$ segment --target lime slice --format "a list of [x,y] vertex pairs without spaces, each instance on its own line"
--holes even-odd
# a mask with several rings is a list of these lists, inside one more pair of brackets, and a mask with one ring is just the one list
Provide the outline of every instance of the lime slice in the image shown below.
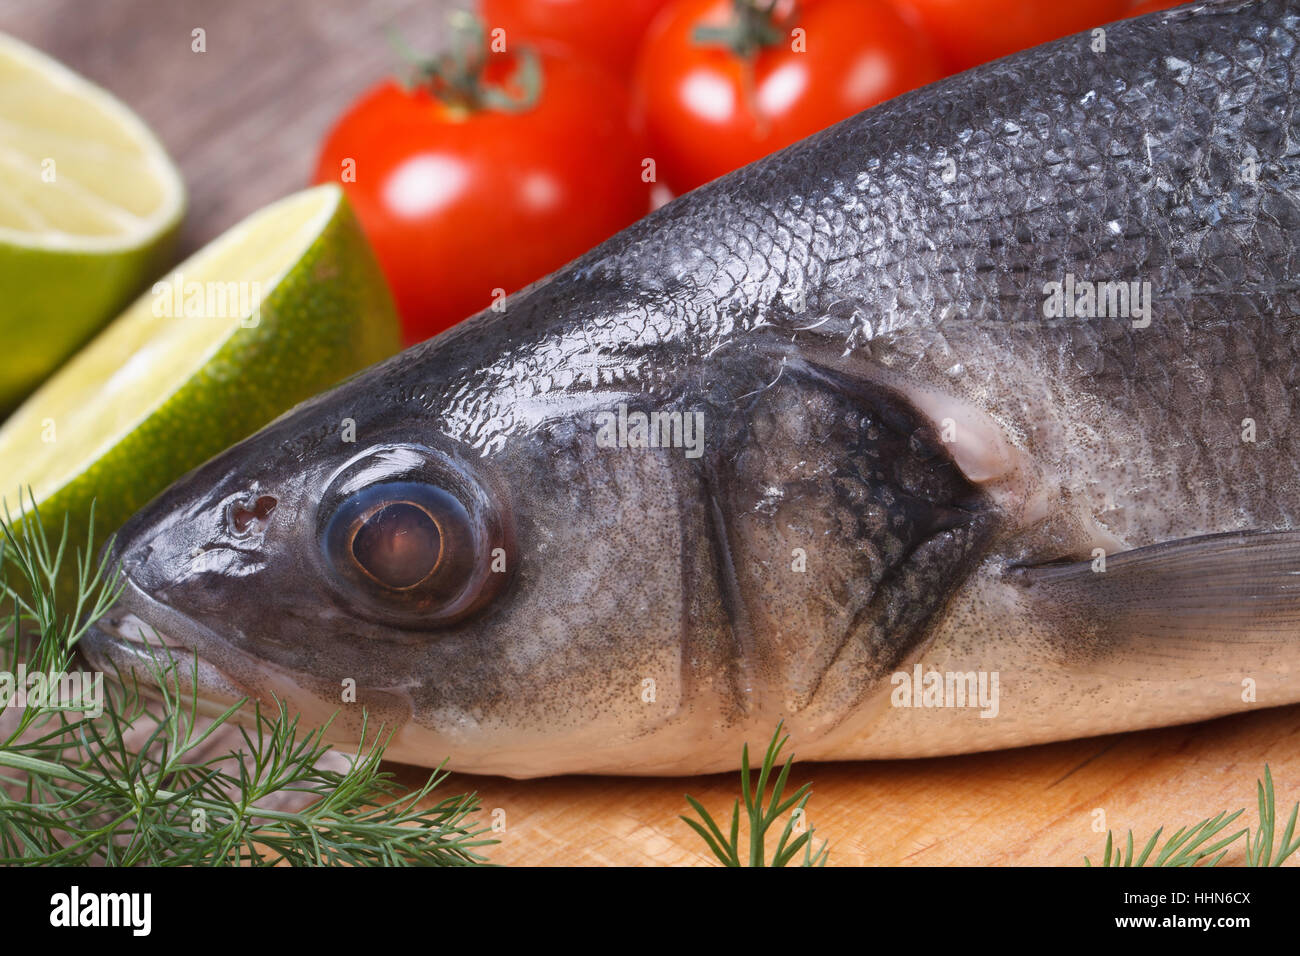
[[66,514],[73,544],[84,544],[93,498],[97,543],[172,481],[291,407],[352,373],[396,352],[400,346],[399,322],[383,275],[339,187],[330,185],[303,191],[261,210],[205,247],[158,282],[32,395],[0,428],[0,492],[15,519],[34,497],[46,528],[59,528]]
[[184,190],[180,176],[158,141],[135,115],[110,95],[43,54],[0,33],[0,290],[0,339],[4,352],[0,365],[0,413],[12,407],[129,301],[163,265],[184,209]]

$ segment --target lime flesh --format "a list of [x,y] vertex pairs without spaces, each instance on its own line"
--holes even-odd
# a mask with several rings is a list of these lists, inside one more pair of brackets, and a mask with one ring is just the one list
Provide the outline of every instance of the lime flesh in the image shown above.
[[140,120],[112,96],[34,49],[0,33],[0,285],[7,293],[0,305],[0,337],[5,353],[0,365],[0,413],[13,405],[118,311],[160,267],[176,233],[185,205],[181,178],[162,147]]

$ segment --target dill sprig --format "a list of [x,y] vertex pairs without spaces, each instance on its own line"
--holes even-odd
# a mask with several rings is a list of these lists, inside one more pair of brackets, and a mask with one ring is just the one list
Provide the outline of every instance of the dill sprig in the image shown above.
[[[1226,852],[1226,848],[1248,831],[1242,829],[1207,847],[1206,842],[1217,835],[1245,811],[1239,810],[1229,815],[1224,812],[1202,821],[1191,828],[1182,827],[1166,840],[1165,844],[1150,865],[1161,867],[1193,866],[1219,853],[1207,864],[1214,867]],[[1100,866],[1114,866],[1139,867],[1147,865],[1164,829],[1160,827],[1154,832],[1135,861],[1133,831],[1128,832],[1126,848],[1121,854],[1119,847],[1113,847],[1113,835],[1108,832]],[[1085,856],[1085,866],[1092,866],[1091,861]]]
[[[195,657],[186,693],[177,661],[157,665],[150,697],[145,696],[133,676],[108,682],[101,715],[86,714],[85,701],[28,703],[9,732],[0,732],[0,864],[213,865],[229,864],[476,865],[486,861],[476,850],[497,841],[481,838],[488,828],[473,825],[479,802],[473,793],[422,806],[447,775],[440,766],[420,789],[406,791],[380,765],[390,735],[369,731],[363,714],[361,742],[342,771],[325,766],[327,726],[305,732],[281,702],[271,714],[256,706],[236,751],[210,756],[212,735],[231,723],[243,700],[207,722],[201,717]],[[121,592],[119,571],[94,560],[93,536],[71,556],[66,519],[57,546],[51,548],[34,501],[21,521],[0,521],[0,594],[10,606],[3,635],[11,675],[23,660],[29,671],[65,673],[73,661],[75,644]],[[65,562],[75,560],[77,591],[69,609],[60,606],[58,584]]]
[[1254,867],[1280,866],[1283,861],[1300,849],[1300,838],[1292,841],[1300,811],[1300,802],[1294,806],[1281,838],[1281,845],[1276,856],[1273,855],[1274,835],[1276,820],[1274,786],[1270,769],[1266,763],[1264,781],[1257,781],[1257,794],[1260,826],[1252,843],[1250,833],[1246,834],[1247,865]]
[[[767,793],[768,784],[782,749],[790,737],[781,737],[783,721],[777,727],[765,754],[756,785],[751,787],[751,773],[747,743],[742,750],[741,786],[742,797],[733,804],[729,832],[726,836],[713,818],[698,800],[688,794],[684,798],[700,817],[699,822],[686,816],[681,817],[705,842],[716,857],[726,866],[739,867],[743,865],[740,854],[740,805],[743,800],[749,823],[748,834],[749,848],[748,867],[774,866],[785,867],[803,850],[802,867],[824,866],[828,858],[827,841],[814,853],[812,838],[815,830],[810,826],[792,841],[797,819],[806,818],[806,805],[811,794],[811,783],[805,783],[786,799],[782,798],[793,761],[793,754],[787,758],[776,779],[772,782],[770,798]],[[791,814],[781,833],[770,860],[765,855],[765,842],[768,831],[787,811]]]
[[[1133,830],[1128,831],[1124,849],[1114,845],[1113,835],[1109,830],[1099,866],[1141,867],[1146,866],[1184,867],[1200,865],[1215,866],[1224,858],[1230,846],[1245,835],[1247,866],[1278,866],[1300,848],[1300,838],[1293,840],[1300,803],[1294,807],[1281,837],[1281,843],[1274,856],[1274,839],[1276,820],[1274,785],[1270,768],[1266,764],[1264,780],[1256,782],[1260,824],[1252,841],[1250,828],[1240,829],[1213,843],[1208,843],[1245,812],[1242,808],[1230,814],[1224,811],[1189,828],[1181,828],[1168,838],[1158,853],[1152,858],[1164,827],[1155,830],[1135,859]],[[1085,856],[1085,866],[1093,866],[1091,860]]]

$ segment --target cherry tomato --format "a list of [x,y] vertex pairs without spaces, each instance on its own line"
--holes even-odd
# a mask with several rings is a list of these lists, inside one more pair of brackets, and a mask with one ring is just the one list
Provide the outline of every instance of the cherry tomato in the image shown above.
[[737,22],[733,0],[678,0],[654,21],[642,47],[635,87],[638,117],[644,118],[659,178],[680,194],[871,106],[942,76],[931,46],[884,0],[812,0],[778,7],[767,21],[772,27],[769,42],[747,56],[734,47],[700,40],[697,30],[725,28]]
[[564,46],[573,53],[600,63],[617,75],[626,77],[634,67],[637,50],[647,27],[666,0],[481,0],[483,16],[489,28],[503,27],[506,31],[507,45],[516,40],[551,41]]
[[[389,280],[402,317],[408,343],[423,340],[493,303],[499,289],[510,293],[562,265],[647,212],[649,187],[641,178],[646,147],[630,124],[627,93],[600,68],[580,60],[533,51],[540,69],[540,97],[517,112],[446,101],[426,88],[408,89],[389,81],[368,92],[340,119],[323,144],[314,177],[315,182],[341,182]],[[484,76],[488,87],[510,90],[521,60],[513,53],[491,55]],[[355,182],[348,179],[349,160],[355,165]]]
[[915,14],[937,46],[948,72],[954,72],[1071,34],[1080,32],[1125,17],[1129,0],[895,0],[901,8]]

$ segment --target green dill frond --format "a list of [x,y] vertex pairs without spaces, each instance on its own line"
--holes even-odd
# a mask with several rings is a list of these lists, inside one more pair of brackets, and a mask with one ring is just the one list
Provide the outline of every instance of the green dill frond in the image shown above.
[[1300,836],[1293,841],[1292,837],[1296,830],[1297,816],[1300,812],[1300,802],[1293,806],[1289,819],[1281,837],[1281,844],[1275,856],[1273,852],[1276,817],[1274,787],[1270,767],[1266,764],[1264,781],[1257,781],[1257,794],[1260,825],[1253,841],[1249,832],[1246,837],[1247,866],[1256,867],[1279,866],[1290,856],[1300,849]]
[[[777,727],[765,754],[756,785],[752,786],[748,744],[742,748],[741,798],[734,801],[729,829],[726,835],[698,800],[688,794],[684,798],[699,817],[698,821],[686,816],[680,818],[701,837],[714,855],[726,866],[783,867],[789,864],[803,851],[800,867],[825,866],[829,855],[826,841],[814,852],[812,827],[795,837],[794,830],[797,820],[806,817],[806,805],[811,794],[811,783],[805,783],[787,798],[782,800],[794,756],[788,757],[768,792],[768,785],[782,749],[790,737],[781,737],[782,721]],[[740,809],[743,800],[748,820],[748,864],[742,864],[739,841]],[[787,812],[790,816],[781,832],[770,859],[765,855],[765,843],[769,830]]]
[[[1242,836],[1247,830],[1240,830],[1221,840],[1206,845],[1242,814],[1243,809],[1230,814],[1224,812],[1202,821],[1191,828],[1181,828],[1168,838],[1153,861],[1150,856],[1155,850],[1164,827],[1155,830],[1135,860],[1133,831],[1128,832],[1125,850],[1121,853],[1118,847],[1113,847],[1113,835],[1109,830],[1100,866],[1142,867],[1147,865],[1166,867],[1194,866],[1209,859],[1209,866],[1215,866],[1226,852],[1225,848]],[[1085,856],[1085,866],[1093,866],[1091,860]]]
[[[454,796],[422,807],[447,775],[440,766],[420,789],[407,792],[380,765],[391,734],[370,730],[363,714],[361,742],[342,770],[328,767],[327,727],[305,731],[282,703],[271,714],[255,707],[237,751],[210,756],[212,735],[231,726],[242,700],[211,720],[200,716],[197,685],[197,657],[185,682],[181,663],[158,663],[149,697],[132,677],[106,681],[102,712],[95,716],[65,702],[28,703],[10,729],[0,733],[0,865],[205,865],[482,865],[479,849],[494,843],[472,819],[479,808],[475,795]],[[21,521],[0,521],[0,595],[6,604],[2,638],[12,674],[22,660],[29,671],[65,673],[72,663],[75,644],[121,593],[120,573],[95,561],[93,539],[71,555],[66,521],[57,545],[51,548],[34,503]],[[56,585],[65,562],[75,560],[78,586],[70,607],[60,606]]]
[[[1253,838],[1249,828],[1241,829],[1215,842],[1209,843],[1245,811],[1239,810],[1231,814],[1224,812],[1202,821],[1190,829],[1182,828],[1169,838],[1155,858],[1151,858],[1164,828],[1155,831],[1135,858],[1133,831],[1129,831],[1122,851],[1114,843],[1113,833],[1108,831],[1099,866],[1194,866],[1200,864],[1215,866],[1225,857],[1228,847],[1245,835],[1247,866],[1277,866],[1300,849],[1300,836],[1294,839],[1300,803],[1294,805],[1275,855],[1274,844],[1276,821],[1274,786],[1270,768],[1266,764],[1264,779],[1256,782],[1260,824]],[[1085,866],[1093,866],[1092,860],[1085,856]]]

